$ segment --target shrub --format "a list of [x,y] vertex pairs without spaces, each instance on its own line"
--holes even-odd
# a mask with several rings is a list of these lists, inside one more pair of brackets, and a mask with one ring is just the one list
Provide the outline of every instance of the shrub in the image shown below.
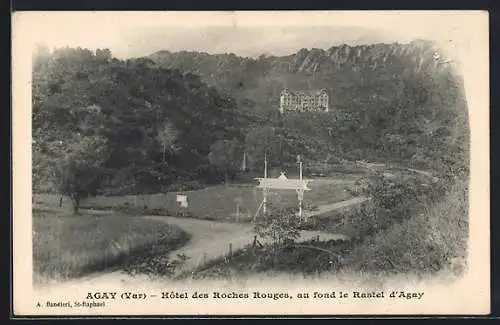
[[[435,272],[451,266],[456,259],[464,260],[467,246],[468,231],[467,194],[467,183],[465,179],[458,179],[454,184],[450,185],[445,181],[436,182],[433,187],[425,186],[427,194],[419,196],[420,187],[411,186],[413,194],[416,198],[411,205],[405,204],[401,205],[400,196],[408,198],[404,193],[411,193],[399,190],[380,194],[374,193],[373,200],[363,208],[355,221],[359,236],[351,254],[344,260],[347,266],[365,271],[406,272]],[[375,189],[390,188],[394,189],[400,187],[378,184]],[[449,189],[448,194],[442,195],[443,189]]]
[[300,236],[299,229],[301,221],[294,208],[288,208],[276,211],[272,211],[271,207],[271,212],[257,220],[254,229],[255,233],[264,238],[270,239],[274,245],[279,245],[288,242],[293,242]]
[[[340,257],[348,247],[348,243],[344,241],[338,240],[320,241],[311,240],[292,245],[282,245],[275,247],[268,245],[261,247],[246,247],[236,252],[234,252],[232,258],[221,257],[210,261],[198,268],[193,277],[196,278],[224,278],[240,276],[249,272],[272,272],[276,271],[280,272],[297,273],[304,275],[313,275],[323,271],[331,271],[339,268],[341,260]],[[277,255],[274,253],[278,251]]]
[[301,219],[297,214],[294,208],[289,208],[276,211],[270,207],[270,213],[266,214],[262,217],[258,219],[254,227],[254,232],[263,238],[271,240],[272,259],[273,259],[272,265],[276,264],[280,253],[279,248],[282,245],[292,243],[300,236],[299,228],[301,223]]
[[355,184],[351,186],[348,185],[344,187],[344,191],[345,191],[350,195],[354,197],[360,196],[362,193],[362,187],[361,189],[359,185],[359,181],[358,184]]
[[297,246],[293,245],[280,247],[277,258],[274,257],[273,251],[268,248],[260,250],[254,269],[261,272],[270,270],[290,272],[295,272],[305,274],[315,274],[324,271],[330,271],[339,267],[339,257],[345,247],[345,243],[341,241],[330,240],[325,242],[318,242],[314,241],[304,242]]
[[386,229],[393,223],[409,217],[411,210],[415,205],[418,200],[417,191],[417,187],[403,179],[392,180],[386,177],[381,173],[375,172],[364,180],[365,185],[362,189],[362,193],[371,199],[362,205],[358,212],[349,218],[347,222],[349,228],[353,235],[361,240],[378,232]]

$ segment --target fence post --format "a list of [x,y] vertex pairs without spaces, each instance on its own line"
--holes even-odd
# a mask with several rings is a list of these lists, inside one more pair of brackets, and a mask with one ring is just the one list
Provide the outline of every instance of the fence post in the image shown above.
[[255,235],[254,234],[253,244],[252,242],[252,247],[255,247],[256,245],[257,240],[257,236]]
[[229,243],[229,257],[231,260],[232,256],[232,243]]

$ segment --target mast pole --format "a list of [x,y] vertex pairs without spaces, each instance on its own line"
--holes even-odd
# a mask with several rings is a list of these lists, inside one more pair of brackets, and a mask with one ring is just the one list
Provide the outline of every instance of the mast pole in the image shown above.
[[265,162],[264,160],[265,167],[264,174],[264,178],[267,178],[267,151],[265,154]]
[[[263,190],[263,214],[266,215],[267,211],[267,188],[264,187]],[[267,152],[265,152],[265,157],[264,164],[265,162],[264,178],[267,178]]]

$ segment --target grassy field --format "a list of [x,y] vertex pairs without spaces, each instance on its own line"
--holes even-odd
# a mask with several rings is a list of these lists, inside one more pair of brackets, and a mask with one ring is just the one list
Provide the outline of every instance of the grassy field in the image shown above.
[[[187,212],[196,218],[213,220],[238,221],[250,220],[256,212],[262,200],[262,191],[256,188],[254,184],[235,184],[233,185],[218,185],[195,191],[181,192],[171,192],[164,194],[129,196],[102,196],[89,198],[82,202],[82,206],[86,208],[103,209],[131,210],[138,209],[146,214],[156,212],[152,214],[176,215],[181,211],[176,202],[176,195],[180,193],[188,195],[189,208]],[[346,184],[352,184],[353,181],[335,181],[323,179],[313,181],[310,185],[311,191],[305,193],[304,200],[304,208],[309,209],[322,204],[332,203],[346,200],[352,197],[345,189]],[[268,203],[276,208],[292,207],[297,205],[297,193],[292,190],[275,190],[269,192]],[[45,195],[37,197],[41,200],[54,203],[58,199],[54,196]],[[239,216],[237,216],[237,205],[239,210]]]
[[115,214],[93,214],[87,211],[82,211],[82,215],[74,216],[64,209],[48,208],[45,203],[45,208],[34,204],[33,215],[33,248],[34,282],[39,283],[49,280],[62,280],[83,275],[91,272],[125,264],[137,254],[165,254],[187,242],[190,236],[178,227],[162,222],[151,220],[146,220]]

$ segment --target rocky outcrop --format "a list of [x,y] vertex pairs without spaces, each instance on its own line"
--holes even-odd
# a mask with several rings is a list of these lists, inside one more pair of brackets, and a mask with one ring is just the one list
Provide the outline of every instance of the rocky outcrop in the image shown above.
[[301,49],[294,54],[280,57],[263,55],[256,59],[237,56],[233,54],[213,54],[194,52],[176,52],[162,51],[152,54],[149,58],[162,67],[190,72],[201,76],[203,81],[238,99],[251,99],[267,106],[277,106],[277,95],[282,88],[287,87],[293,89],[327,89],[334,104],[342,106],[351,101],[366,97],[388,98],[389,94],[399,91],[393,88],[400,83],[403,78],[418,75],[433,76],[450,73],[451,66],[443,60],[436,45],[429,41],[416,40],[406,44],[394,43],[390,44],[350,45],[345,44],[325,49]]

